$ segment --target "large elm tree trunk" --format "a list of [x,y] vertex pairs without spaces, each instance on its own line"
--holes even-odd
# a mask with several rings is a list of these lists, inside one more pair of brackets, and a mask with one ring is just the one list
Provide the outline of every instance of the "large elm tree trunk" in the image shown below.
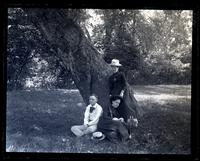
[[88,104],[88,99],[89,95],[93,93],[97,94],[99,98],[99,102],[103,107],[107,107],[109,104],[109,95],[108,78],[112,73],[110,66],[103,60],[102,55],[95,50],[91,43],[87,39],[84,34],[79,25],[67,17],[65,10],[57,9],[26,9],[26,11],[31,20],[36,26],[39,30],[43,36],[49,43],[52,48],[56,51],[57,55],[62,61],[64,65],[71,73],[74,81],[82,96],[84,101]]
[[[67,70],[71,72],[72,77],[84,100],[88,105],[88,99],[89,95],[93,93],[97,94],[99,98],[99,102],[105,111],[109,110],[106,108],[110,105],[109,98],[109,91],[108,80],[109,76],[113,74],[110,66],[105,62],[103,58],[92,45],[85,36],[81,28],[72,20],[68,16],[66,11],[61,9],[26,9],[27,13],[31,20],[36,26],[40,31],[43,36],[55,51],[57,57],[61,59],[63,64]],[[129,96],[133,94],[130,87],[127,84],[124,101],[132,110],[138,110],[140,109],[136,102],[135,98]],[[132,104],[134,106],[129,106]]]

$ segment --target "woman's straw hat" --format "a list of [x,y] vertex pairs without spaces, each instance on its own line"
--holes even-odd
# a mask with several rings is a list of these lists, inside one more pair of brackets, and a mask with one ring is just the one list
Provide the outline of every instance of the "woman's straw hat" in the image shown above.
[[118,59],[112,59],[111,64],[109,65],[114,66],[118,66],[118,67],[123,65],[120,64]]

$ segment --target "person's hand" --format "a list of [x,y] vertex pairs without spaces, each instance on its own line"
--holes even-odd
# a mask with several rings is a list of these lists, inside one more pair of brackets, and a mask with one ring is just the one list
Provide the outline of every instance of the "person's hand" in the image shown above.
[[119,119],[115,117],[111,120],[118,121],[119,121]]
[[136,128],[138,125],[138,121],[136,117],[134,120],[133,118],[133,123]]
[[89,125],[88,124],[88,123],[83,125],[85,126],[86,129]]
[[124,95],[124,90],[122,90],[120,94],[121,97],[125,96]]
[[124,122],[124,118],[120,118],[118,119],[122,122]]

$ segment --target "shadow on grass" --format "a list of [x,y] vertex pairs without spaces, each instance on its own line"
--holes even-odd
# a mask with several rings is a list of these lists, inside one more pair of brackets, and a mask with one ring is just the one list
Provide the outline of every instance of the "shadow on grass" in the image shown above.
[[[85,106],[79,92],[75,91],[59,90],[42,90],[40,91],[13,91],[7,93],[7,119],[6,142],[6,147],[7,151],[24,152],[48,152],[83,153],[132,153],[136,154],[153,153],[168,153],[175,154],[173,153],[185,154],[190,152],[190,104],[185,102],[177,101],[166,104],[162,106],[158,103],[151,104],[151,102],[142,102],[147,113],[139,120],[139,127],[134,129],[135,131],[133,139],[127,143],[121,144],[119,145],[113,144],[106,140],[100,141],[95,141],[90,139],[90,134],[80,138],[76,138],[70,131],[71,126],[77,124],[82,124]],[[179,109],[185,109],[184,113]]]

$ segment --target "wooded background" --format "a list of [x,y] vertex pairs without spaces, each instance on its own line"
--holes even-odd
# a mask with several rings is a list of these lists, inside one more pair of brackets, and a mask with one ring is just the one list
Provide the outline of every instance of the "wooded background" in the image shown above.
[[[125,73],[127,79],[130,84],[180,84],[191,84],[192,31],[192,11],[180,10],[138,10],[116,9],[65,9],[67,17],[73,20],[82,30],[87,39],[102,56],[107,63],[110,63],[111,59],[115,58],[119,59],[123,66],[121,70]],[[76,88],[70,72],[63,64],[59,57],[57,57],[53,46],[51,46],[43,36],[30,17],[26,10],[19,8],[8,8],[7,51],[7,90],[33,88],[46,88],[50,89],[57,88]]]

